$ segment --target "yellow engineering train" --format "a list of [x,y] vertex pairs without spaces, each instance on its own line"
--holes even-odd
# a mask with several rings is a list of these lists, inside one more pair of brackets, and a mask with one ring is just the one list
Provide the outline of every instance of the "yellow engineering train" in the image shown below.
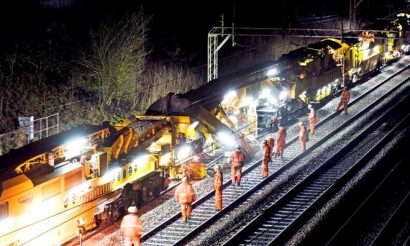
[[[164,190],[165,173],[173,170],[175,176],[178,171],[177,163],[201,150],[196,148],[195,141],[186,142],[182,135],[192,138],[197,132],[190,130],[190,118],[186,116],[152,117],[138,116],[129,118],[114,126],[83,126],[37,141],[0,157],[1,176],[0,197],[0,245],[58,245],[76,236],[79,229],[86,230],[92,229],[101,221],[117,218],[124,208],[133,203],[139,204],[157,195]],[[188,153],[182,153],[186,145],[192,147]]]

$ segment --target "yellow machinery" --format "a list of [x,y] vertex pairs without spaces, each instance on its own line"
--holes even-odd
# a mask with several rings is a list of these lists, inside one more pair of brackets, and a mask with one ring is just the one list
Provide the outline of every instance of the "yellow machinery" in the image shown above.
[[[190,125],[190,118],[186,116],[155,117],[135,116],[113,126],[83,126],[33,143],[0,157],[1,177],[0,202],[0,245],[26,244],[31,245],[53,245],[62,243],[74,237],[78,234],[76,221],[84,221],[85,230],[93,228],[104,218],[118,216],[121,210],[117,202],[123,189],[131,183],[129,201],[121,201],[124,207],[134,203],[139,205],[157,195],[164,189],[165,171],[177,176],[180,164],[186,159],[201,150],[190,144],[195,143],[196,132],[188,132]],[[202,178],[205,174],[203,169],[194,167],[195,177]],[[189,145],[189,150],[181,151]]]

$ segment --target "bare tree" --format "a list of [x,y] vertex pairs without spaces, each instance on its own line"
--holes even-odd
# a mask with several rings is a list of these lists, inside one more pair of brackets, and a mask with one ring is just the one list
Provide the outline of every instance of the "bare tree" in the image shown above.
[[79,63],[85,70],[85,79],[81,81],[80,86],[88,90],[94,91],[98,93],[99,101],[101,105],[110,105],[114,99],[132,99],[132,91],[135,91],[136,85],[136,78],[142,73],[145,57],[147,54],[143,47],[147,22],[145,18],[144,23],[138,14],[131,14],[117,21],[107,24],[102,24],[96,29],[92,30],[90,34],[91,42],[91,48],[90,52],[84,52],[80,58]]

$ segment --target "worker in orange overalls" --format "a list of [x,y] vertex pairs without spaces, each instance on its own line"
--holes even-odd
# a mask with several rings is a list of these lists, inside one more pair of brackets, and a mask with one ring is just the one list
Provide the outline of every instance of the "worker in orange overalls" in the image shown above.
[[343,105],[344,113],[344,114],[348,115],[348,103],[350,99],[350,95],[349,88],[347,87],[345,87],[341,95],[341,100],[337,107],[335,111],[337,112]]
[[268,168],[269,162],[271,159],[272,153],[271,149],[267,140],[264,140],[262,150],[262,157],[263,155],[262,162],[262,177],[267,177],[268,175]]
[[242,166],[244,165],[244,155],[240,148],[240,146],[237,146],[235,151],[232,153],[230,157],[231,173],[232,184],[235,185],[240,185],[241,179]]
[[137,207],[135,206],[130,206],[128,209],[128,215],[124,216],[120,227],[121,227],[121,231],[125,237],[125,245],[128,246],[134,245],[135,246],[139,246],[140,244],[140,239],[142,232],[142,223],[138,215],[137,214]]
[[307,135],[307,131],[306,126],[302,123],[304,122],[299,122],[300,131],[299,132],[299,140],[302,152],[304,152],[306,148]]
[[170,184],[171,184],[171,182],[170,177],[168,173],[164,173],[164,189],[168,189]]
[[315,126],[317,122],[317,115],[316,111],[310,103],[308,106],[308,109],[311,111],[308,113],[309,117],[310,133],[312,136],[315,132]]
[[183,167],[183,174],[186,178],[187,177],[188,182],[190,182],[192,179],[191,180],[192,176],[191,178],[192,171],[189,163],[188,162],[184,164]]
[[279,129],[277,132],[276,150],[275,157],[279,157],[277,156],[283,157],[283,154],[286,142],[286,129],[281,125],[279,125]]
[[214,178],[215,199],[215,210],[218,211],[222,209],[222,191],[223,179],[223,175],[220,169],[219,165],[215,165],[214,169],[215,173]]
[[274,149],[275,142],[274,144],[274,138],[272,137],[267,137],[266,140],[271,150],[271,157]]
[[176,201],[181,205],[182,211],[182,216],[184,221],[187,222],[191,214],[192,209],[191,205],[196,199],[196,195],[191,183],[188,182],[186,177],[182,177],[182,183],[176,188],[175,197]]

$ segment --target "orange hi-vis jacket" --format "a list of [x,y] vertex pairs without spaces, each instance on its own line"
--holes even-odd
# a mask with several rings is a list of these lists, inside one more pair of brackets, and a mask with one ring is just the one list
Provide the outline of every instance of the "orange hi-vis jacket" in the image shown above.
[[222,188],[223,182],[223,176],[222,172],[216,172],[214,176],[214,180],[215,198],[215,206],[216,210],[221,210],[222,208],[222,192],[223,186]]
[[193,185],[186,181],[184,182],[182,182],[177,188],[175,194],[175,198],[178,203],[182,205],[186,205],[190,204],[196,200],[196,195],[194,190],[192,186]]
[[284,128],[280,129],[279,129],[277,133],[277,144],[279,145],[283,145],[285,144],[286,136],[286,129]]
[[242,151],[240,150],[235,150],[230,157],[231,168],[232,167],[241,167],[243,165],[244,161],[244,155]]
[[221,172],[216,172],[214,176],[214,189],[217,190],[222,190],[223,178],[223,176]]
[[121,227],[124,231],[124,236],[127,237],[140,237],[142,233],[142,223],[139,217],[135,214],[129,214],[125,216],[124,216],[122,221],[121,223]]
[[343,90],[343,91],[341,95],[341,101],[349,102],[350,98],[350,92],[347,90]]
[[183,166],[183,170],[184,176],[186,176],[188,180],[191,180],[191,168],[189,164],[187,163]]
[[264,144],[262,150],[263,157],[264,159],[268,159],[269,160],[271,158],[272,154],[271,148],[268,143],[266,144]]
[[310,108],[309,116],[309,120],[311,120],[315,121],[316,124],[317,120],[317,114],[315,109],[313,107],[311,110]]
[[271,150],[273,149],[274,145],[274,138],[273,137],[270,137],[266,138],[268,144]]

